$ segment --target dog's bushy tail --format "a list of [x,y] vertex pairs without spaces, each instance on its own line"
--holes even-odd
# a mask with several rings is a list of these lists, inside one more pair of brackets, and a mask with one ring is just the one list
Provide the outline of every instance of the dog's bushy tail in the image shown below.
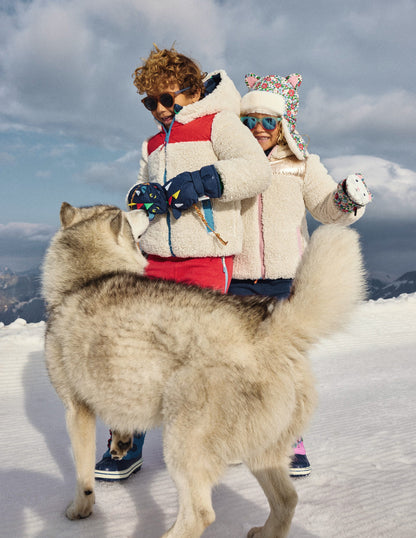
[[363,261],[357,231],[335,224],[321,226],[315,231],[299,265],[293,285],[291,297],[276,308],[274,315],[279,335],[288,334],[296,338],[298,347],[302,341],[305,347],[322,337],[341,329],[356,305],[365,298],[365,283]]

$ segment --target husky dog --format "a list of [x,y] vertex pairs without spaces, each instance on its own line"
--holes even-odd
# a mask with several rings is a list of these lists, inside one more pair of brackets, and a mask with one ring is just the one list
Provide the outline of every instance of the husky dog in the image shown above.
[[176,522],[163,536],[170,538],[198,538],[215,517],[211,502],[211,490],[230,462],[242,459],[257,479],[270,503],[270,514],[264,526],[250,529],[249,538],[274,538],[287,536],[297,501],[297,494],[288,473],[292,442],[302,433],[315,405],[316,395],[307,353],[314,341],[340,328],[364,294],[362,259],[356,232],[337,225],[322,226],[314,233],[296,276],[292,296],[282,303],[270,298],[226,296],[214,291],[163,280],[151,280],[141,276],[146,263],[135,242],[147,226],[147,215],[139,210],[127,214],[111,205],[76,209],[65,202],[60,209],[61,228],[51,242],[44,263],[43,287],[49,313],[46,335],[46,362],[51,381],[66,407],[67,426],[73,449],[77,479],[76,496],[65,513],[69,519],[85,518],[91,514],[94,501],[95,419],[97,415],[116,432],[124,444],[132,431],[144,431],[156,426],[163,426],[165,462],[178,490],[180,507]]

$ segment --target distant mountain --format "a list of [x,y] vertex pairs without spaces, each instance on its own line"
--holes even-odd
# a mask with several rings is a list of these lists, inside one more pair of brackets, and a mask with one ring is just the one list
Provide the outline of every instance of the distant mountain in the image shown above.
[[[29,323],[35,323],[46,319],[46,310],[44,302],[41,296],[41,286],[40,267],[25,272],[17,273],[6,267],[0,267],[0,321],[7,325],[19,318],[23,318]],[[370,275],[368,279],[368,298],[373,300],[397,297],[403,293],[416,293],[416,271],[411,271],[394,280],[389,275],[379,274]]]
[[389,279],[388,277],[384,279],[380,276],[374,277],[370,277],[368,281],[369,289],[369,299],[375,300],[380,298],[387,299],[393,298],[405,293],[412,293],[416,292],[416,271],[412,271],[404,274],[400,277],[394,280]]
[[46,319],[46,311],[44,302],[41,296],[40,268],[36,268],[25,272],[19,273],[14,272],[7,267],[2,267],[0,270],[0,321],[6,325],[11,323],[18,318],[22,318],[31,323],[37,322]]

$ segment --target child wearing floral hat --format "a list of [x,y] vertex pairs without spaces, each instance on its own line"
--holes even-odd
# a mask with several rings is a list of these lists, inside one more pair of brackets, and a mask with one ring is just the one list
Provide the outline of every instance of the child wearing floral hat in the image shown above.
[[[296,129],[296,122],[299,104],[298,90],[303,78],[297,73],[286,76],[271,75],[264,77],[252,74],[246,76],[245,81],[249,91],[242,98],[240,108],[240,120],[248,127],[266,154],[272,171],[272,182],[267,190],[253,199],[241,201],[244,234],[242,252],[234,258],[233,278],[228,293],[240,295],[265,295],[282,299],[288,297],[297,266],[308,241],[307,211],[321,223],[338,223],[349,225],[361,218],[371,197],[361,174],[352,174],[338,184],[330,176],[317,155],[308,153],[306,143]],[[306,476],[312,470],[301,438],[296,443],[290,470],[291,476]]]

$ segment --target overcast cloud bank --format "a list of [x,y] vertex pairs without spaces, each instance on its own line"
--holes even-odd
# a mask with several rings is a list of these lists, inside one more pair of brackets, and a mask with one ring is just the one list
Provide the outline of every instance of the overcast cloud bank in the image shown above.
[[[374,202],[358,225],[366,245],[377,228],[383,254],[376,259],[370,249],[367,256],[371,266],[377,265],[397,242],[397,234],[407,238],[406,246],[413,242],[416,156],[413,146],[416,138],[416,102],[414,66],[416,6],[411,0],[337,3],[300,1],[294,5],[272,0],[265,0],[260,4],[244,0],[181,0],[173,5],[169,0],[159,0],[156,4],[141,0],[28,0],[3,0],[0,10],[0,182],[3,196],[0,201],[0,220],[4,226],[20,221],[57,228],[60,203],[65,200],[77,205],[112,203],[123,207],[125,193],[137,177],[140,143],[156,129],[153,120],[141,104],[132,82],[131,74],[149,52],[154,42],[160,47],[169,47],[175,42],[177,49],[197,59],[206,72],[224,67],[242,94],[246,91],[242,80],[246,73],[303,74],[298,130],[310,137],[309,151],[319,154],[337,180],[352,172],[362,171],[374,195]],[[0,228],[1,260],[11,255],[22,259],[29,252],[19,230],[11,237],[8,231]],[[416,267],[416,259],[407,246],[397,257],[396,273]]]

